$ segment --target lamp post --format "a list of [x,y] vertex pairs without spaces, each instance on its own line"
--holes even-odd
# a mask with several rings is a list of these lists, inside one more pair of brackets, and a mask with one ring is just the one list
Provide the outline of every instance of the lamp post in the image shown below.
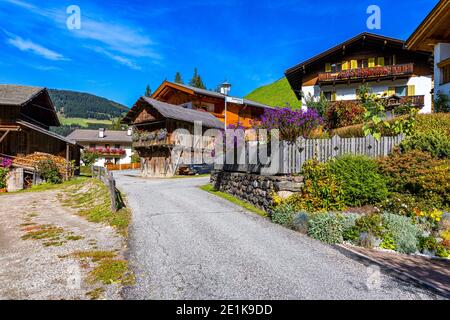
[[231,89],[231,84],[226,81],[221,85],[220,89],[222,94],[225,95],[225,109],[224,113],[225,117],[225,132],[227,129],[227,108],[228,96]]

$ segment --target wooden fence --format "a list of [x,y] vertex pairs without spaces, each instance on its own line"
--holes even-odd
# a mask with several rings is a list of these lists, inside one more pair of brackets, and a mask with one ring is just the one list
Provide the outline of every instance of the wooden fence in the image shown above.
[[[214,169],[236,172],[256,173],[260,174],[269,175],[295,174],[300,173],[303,165],[308,160],[315,159],[324,162],[345,154],[365,155],[371,157],[387,156],[395,147],[403,141],[404,136],[401,135],[392,137],[383,137],[378,141],[371,136],[363,138],[341,138],[336,136],[331,139],[308,139],[300,138],[295,142],[281,141],[272,152],[266,152],[268,146],[253,142],[246,142],[245,152],[236,150],[226,151],[233,154],[227,158],[234,158],[234,162],[230,163],[225,162],[225,165],[216,165]],[[269,154],[268,161],[261,161],[261,154]]]
[[110,198],[112,212],[116,212],[123,207],[123,200],[120,193],[117,189],[115,180],[113,174],[107,168],[95,166],[92,166],[92,177],[98,179],[104,183],[108,189]]

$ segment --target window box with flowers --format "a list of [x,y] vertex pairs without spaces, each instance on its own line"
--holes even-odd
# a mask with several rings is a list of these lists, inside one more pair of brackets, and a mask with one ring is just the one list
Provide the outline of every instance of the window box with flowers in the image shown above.
[[96,153],[101,155],[114,156],[122,156],[126,155],[126,151],[125,149],[109,148],[89,148],[86,150],[87,152]]

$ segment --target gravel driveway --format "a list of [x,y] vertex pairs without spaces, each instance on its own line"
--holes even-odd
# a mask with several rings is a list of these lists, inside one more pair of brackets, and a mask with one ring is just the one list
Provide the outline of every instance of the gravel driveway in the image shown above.
[[130,231],[129,258],[137,277],[137,285],[124,291],[125,298],[132,299],[416,299],[434,299],[434,295],[424,290],[382,274],[378,276],[362,264],[348,258],[331,247],[322,244],[307,237],[274,224],[226,201],[200,190],[198,186],[208,183],[209,178],[144,180],[133,173],[116,174],[118,186],[126,194],[133,213],[133,224]]

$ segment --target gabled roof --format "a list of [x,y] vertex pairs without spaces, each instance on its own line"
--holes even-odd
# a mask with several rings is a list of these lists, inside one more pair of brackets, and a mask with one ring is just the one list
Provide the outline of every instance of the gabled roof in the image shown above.
[[74,146],[79,146],[76,141],[72,140],[67,137],[64,137],[48,130],[46,130],[41,127],[28,122],[23,120],[20,120],[16,123],[20,125],[36,131],[59,140]]
[[99,130],[91,130],[77,129],[67,136],[67,139],[75,141],[80,143],[81,142],[116,142],[132,144],[132,137],[128,135],[128,131],[122,131],[104,130],[104,138],[99,138]]
[[0,105],[21,106],[25,105],[29,102],[35,97],[46,89],[42,87],[36,87],[16,85],[0,85]]
[[406,42],[406,48],[413,50],[424,50],[429,52],[433,52],[433,45],[439,42],[443,42],[450,43],[450,0],[440,0],[439,2],[428,15],[409,38]]
[[[165,80],[160,86],[153,94],[151,97],[157,99],[160,94],[166,87],[170,87],[176,90],[180,90],[192,95],[201,95],[205,96],[212,97],[224,100],[226,96],[219,92],[202,89],[183,84],[175,83]],[[244,104],[250,106],[260,108],[273,109],[273,107],[247,99],[244,99]]]
[[405,42],[402,40],[384,36],[374,34],[365,32],[354,37],[331,48],[313,57],[286,70],[285,74],[287,75],[299,70],[304,67],[306,67],[311,64],[343,49],[343,48],[353,44],[362,40],[372,40],[379,41],[382,43],[386,41],[387,42],[392,45],[398,46],[399,48],[403,47]]
[[[11,106],[21,108],[26,106],[34,100],[43,96],[44,94],[45,102],[45,106],[32,105],[31,108],[40,108],[45,110],[51,113],[51,118],[48,123],[49,126],[60,126],[61,124],[56,113],[56,110],[48,93],[47,89],[43,87],[39,87],[16,85],[0,85],[0,107],[5,106]],[[29,119],[32,120],[37,120],[35,119]]]
[[204,127],[215,128],[223,128],[224,124],[213,115],[205,111],[201,111],[189,109],[159,101],[152,98],[146,97],[141,97],[138,101],[133,107],[123,120],[124,123],[131,123],[134,119],[140,112],[143,105],[148,105],[154,108],[158,112],[165,118],[170,119],[183,121],[193,123],[196,121],[201,121]]

